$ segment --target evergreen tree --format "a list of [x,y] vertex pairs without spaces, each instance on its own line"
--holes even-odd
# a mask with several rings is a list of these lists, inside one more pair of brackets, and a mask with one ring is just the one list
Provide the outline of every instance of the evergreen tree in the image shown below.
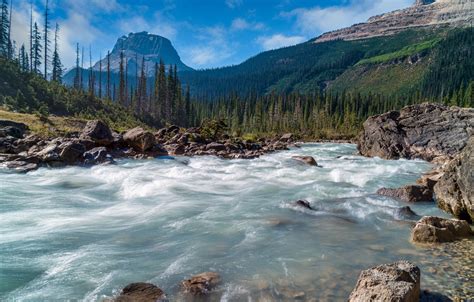
[[124,55],[123,51],[121,51],[120,56],[119,79],[119,104],[123,106],[125,106],[125,98],[126,100],[125,91],[125,87],[124,68]]
[[29,72],[30,70],[28,53],[24,45],[22,45],[20,49],[19,59],[20,65],[21,70],[24,72]]
[[46,0],[44,16],[44,31],[43,29],[44,37],[44,46],[43,44],[44,50],[44,77],[46,80],[48,75],[49,51],[49,47],[50,43],[49,36],[49,31],[50,27],[49,22],[49,0]]
[[110,51],[108,51],[107,56],[107,64],[106,68],[107,76],[106,82],[107,80],[106,87],[106,97],[107,99],[111,99],[111,92],[110,79],[111,81],[110,72],[111,72],[110,67]]
[[59,30],[59,26],[56,22],[55,34],[54,43],[54,49],[52,61],[52,69],[53,67],[52,74],[52,80],[57,82],[60,83],[62,82],[62,78],[63,70],[58,50],[58,40]]
[[33,72],[38,73],[36,74],[41,74],[41,69],[40,71],[42,57],[41,53],[42,49],[41,40],[41,35],[39,31],[37,23],[35,21],[33,28],[33,56],[32,60],[33,64]]
[[77,43],[76,46],[76,61],[75,74],[73,84],[75,89],[79,90],[81,89],[81,85],[80,80],[81,82],[80,76],[81,78],[80,71],[80,62],[79,43]]
[[8,7],[8,1],[6,0],[2,0],[0,10],[0,56],[7,58],[8,58],[10,41],[9,40],[9,36],[10,28],[9,23],[10,21]]

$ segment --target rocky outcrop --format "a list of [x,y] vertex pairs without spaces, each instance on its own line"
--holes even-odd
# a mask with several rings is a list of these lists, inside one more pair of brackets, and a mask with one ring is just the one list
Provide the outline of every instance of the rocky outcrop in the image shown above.
[[120,295],[111,301],[118,302],[150,302],[165,301],[166,297],[165,293],[161,289],[154,285],[149,283],[133,283],[128,285],[122,290]]
[[469,0],[416,0],[415,4],[411,7],[372,17],[365,23],[356,24],[350,27],[326,33],[316,39],[315,43],[337,40],[354,40],[363,39],[380,36],[392,35],[410,28],[430,27],[439,26],[469,26],[473,20],[474,10]]
[[405,202],[414,202],[433,201],[433,192],[429,187],[421,185],[408,185],[403,187],[394,189],[388,188],[382,188],[377,191],[377,194],[394,198],[399,199]]
[[411,241],[417,243],[438,243],[449,242],[468,237],[472,235],[472,231],[469,225],[466,221],[454,219],[446,219],[438,217],[429,216],[425,216],[417,222],[411,233]]
[[380,157],[386,159],[408,158],[410,159],[419,158],[430,161],[442,161],[452,158],[465,147],[469,138],[474,132],[474,108],[449,107],[442,105],[425,103],[406,107],[398,111],[393,111],[368,118],[363,125],[363,132],[359,135],[358,150],[362,155],[372,157]]
[[415,302],[419,301],[420,295],[420,269],[413,264],[407,261],[399,261],[394,263],[381,265],[363,271],[360,275],[355,288],[350,295],[349,300],[351,302],[382,301],[405,302]]
[[311,206],[310,202],[309,202],[305,200],[298,200],[294,202],[294,205],[298,207],[310,210],[316,210]]
[[142,159],[168,155],[184,155],[188,156],[211,155],[229,159],[251,159],[267,153],[286,149],[288,144],[277,139],[263,139],[256,142],[244,141],[238,138],[233,138],[224,134],[217,137],[207,138],[205,132],[200,128],[181,129],[176,126],[160,129],[155,135],[139,127],[126,131],[123,135],[111,131],[107,125],[100,121],[89,121],[80,134],[71,134],[67,137],[47,138],[42,138],[32,135],[19,138],[11,136],[0,137],[0,166],[19,172],[29,172],[42,166],[53,167],[59,167],[67,165],[89,165],[114,163],[114,158],[131,158]]
[[314,166],[318,166],[317,162],[316,161],[313,157],[309,156],[293,156],[292,158],[297,161],[301,162],[307,165]]
[[189,279],[182,281],[181,285],[184,293],[189,294],[196,296],[205,295],[207,294],[218,285],[219,285],[221,281],[220,274],[213,272],[206,272],[193,276]]
[[467,145],[459,155],[448,164],[444,170],[444,174],[439,180],[434,187],[435,194],[437,203],[440,208],[452,214],[460,219],[466,220],[471,223],[474,221],[474,136],[470,138],[470,139]]

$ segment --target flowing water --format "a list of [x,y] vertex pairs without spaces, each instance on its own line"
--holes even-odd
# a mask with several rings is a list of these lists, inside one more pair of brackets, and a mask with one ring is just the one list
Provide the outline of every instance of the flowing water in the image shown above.
[[[306,144],[301,148],[268,155],[252,160],[224,160],[213,157],[174,158],[160,158],[152,160],[123,160],[114,165],[85,168],[42,169],[26,174],[15,174],[0,170],[0,300],[29,301],[72,300],[97,301],[115,295],[128,283],[140,281],[152,282],[164,289],[171,301],[177,300],[180,281],[194,274],[209,271],[220,272],[223,282],[210,299],[217,301],[236,301],[309,300],[344,301],[355,284],[360,270],[374,265],[404,259],[412,260],[422,268],[422,288],[456,292],[469,291],[458,271],[449,275],[441,264],[450,259],[448,253],[413,246],[408,240],[412,222],[398,213],[398,209],[407,204],[373,194],[380,187],[397,187],[414,181],[431,166],[427,162],[402,160],[392,161],[356,156],[354,144]],[[409,204],[417,214],[445,216],[433,203]],[[292,155],[313,155],[322,167],[305,166],[291,159]],[[316,211],[298,208],[292,202],[299,199],[309,200]],[[471,275],[473,266],[469,263],[463,265]]]

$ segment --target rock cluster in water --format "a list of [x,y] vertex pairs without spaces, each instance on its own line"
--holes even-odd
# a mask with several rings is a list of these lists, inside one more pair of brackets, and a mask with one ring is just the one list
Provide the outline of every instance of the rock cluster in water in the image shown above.
[[209,138],[201,128],[182,129],[176,126],[161,129],[155,133],[137,127],[120,134],[112,131],[105,123],[97,120],[89,121],[81,133],[72,134],[67,137],[43,138],[36,135],[25,135],[27,131],[27,125],[10,121],[0,121],[0,163],[6,167],[21,172],[28,172],[42,166],[53,167],[59,167],[69,165],[91,165],[107,163],[113,163],[114,158],[144,158],[168,155],[184,155],[188,156],[201,155],[212,155],[232,159],[249,159],[258,157],[266,153],[278,150],[285,150],[294,139],[290,133],[280,138],[268,139],[263,139],[256,142],[247,141],[227,136]]
[[415,184],[393,189],[382,188],[376,193],[400,199],[407,202],[436,200],[439,207],[461,219],[472,222],[474,217],[474,167],[474,108],[447,107],[443,105],[426,103],[406,107],[399,111],[393,111],[372,117],[367,120],[359,137],[358,150],[364,156],[376,156],[387,159],[409,158],[407,159],[420,158],[438,164],[436,168],[426,174]]

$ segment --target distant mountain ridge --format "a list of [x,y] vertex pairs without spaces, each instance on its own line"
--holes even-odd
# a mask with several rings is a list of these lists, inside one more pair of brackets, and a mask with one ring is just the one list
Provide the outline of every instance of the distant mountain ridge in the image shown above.
[[[149,76],[153,75],[155,64],[161,60],[167,65],[176,65],[179,71],[188,71],[193,69],[183,63],[178,53],[171,43],[171,41],[164,37],[146,32],[139,32],[137,33],[131,33],[118,39],[110,55],[111,72],[118,73],[120,68],[120,55],[122,51],[128,67],[128,74],[133,75],[140,71],[143,58],[145,61],[145,70]],[[102,69],[105,70],[107,63],[107,57],[102,60]],[[99,69],[99,61],[93,67],[97,72]]]
[[390,35],[412,28],[440,26],[462,27],[471,25],[474,17],[474,12],[472,0],[416,0],[414,5],[405,9],[398,10],[369,18],[367,22],[358,24],[345,28],[326,33],[315,39],[314,42],[318,43],[336,40],[355,40]]

